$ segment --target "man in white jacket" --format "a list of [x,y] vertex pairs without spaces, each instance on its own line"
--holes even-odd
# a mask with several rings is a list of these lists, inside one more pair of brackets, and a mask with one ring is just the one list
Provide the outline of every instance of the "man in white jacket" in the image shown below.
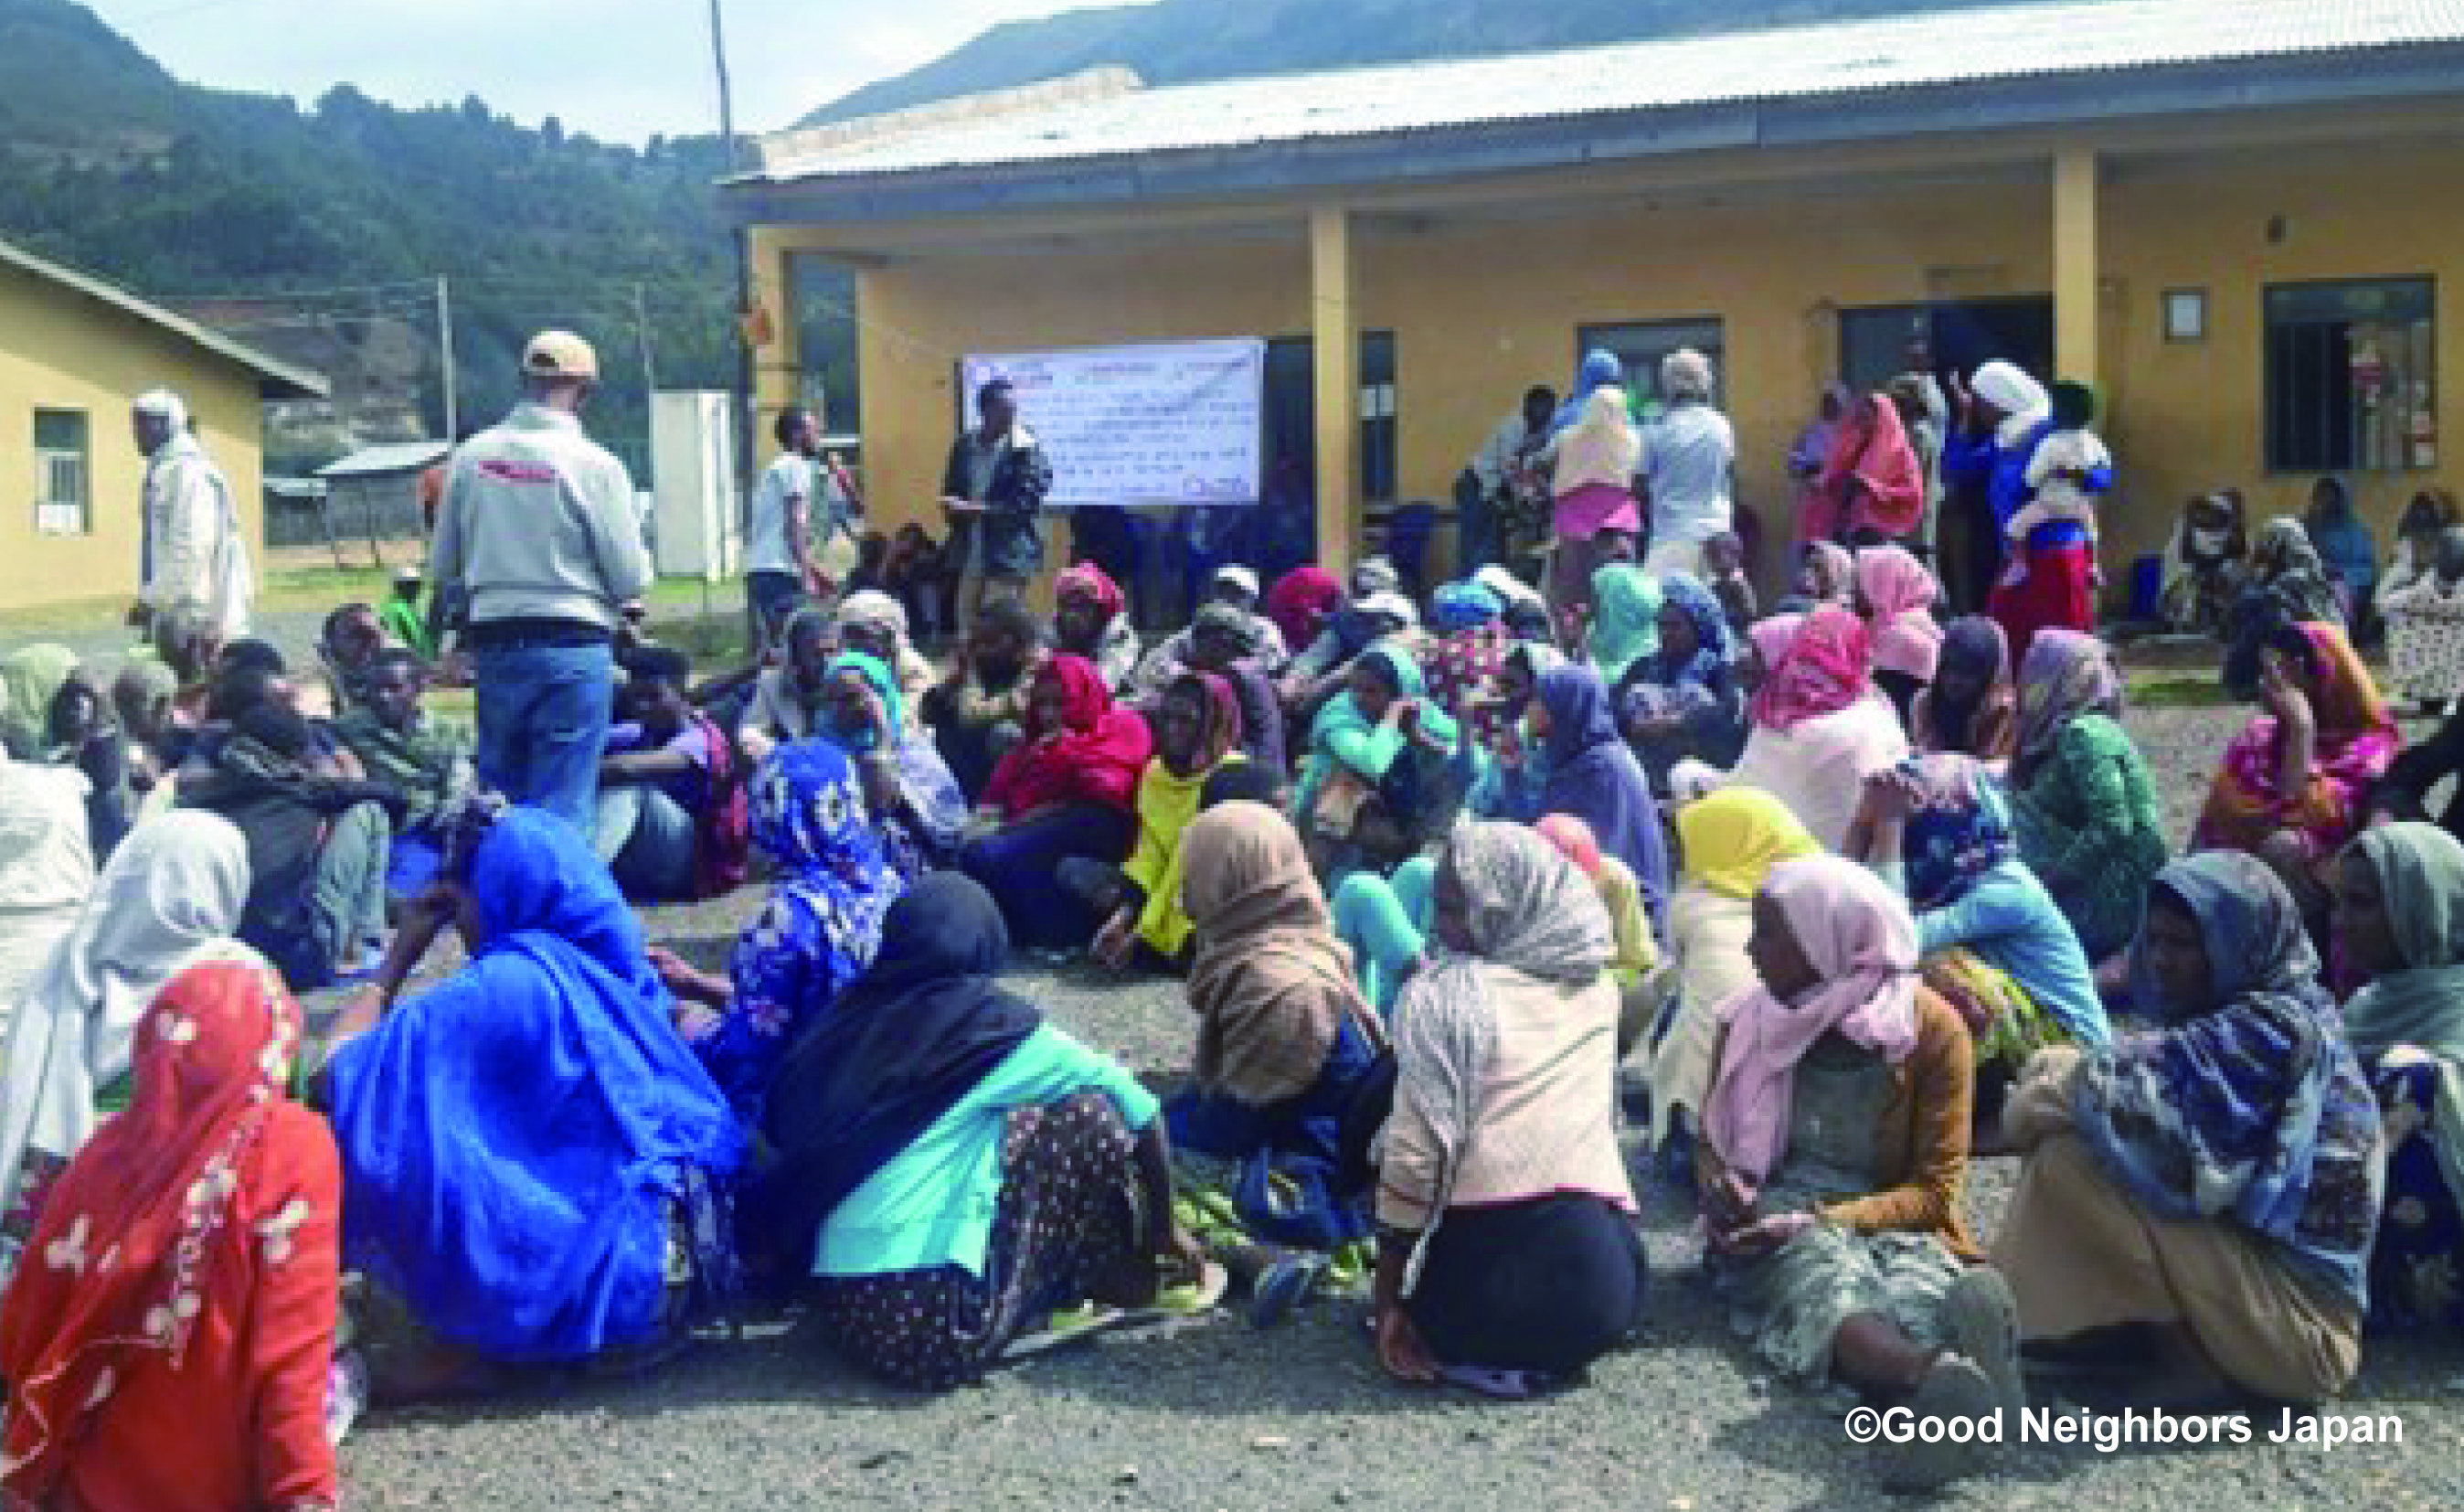
[[210,666],[221,646],[247,634],[255,587],[233,491],[192,434],[185,402],[166,389],[142,394],[131,407],[134,442],[148,460],[143,486],[143,589],[131,621],[149,626],[159,654],[184,680],[192,680]]
[[522,355],[525,398],[504,420],[455,450],[429,558],[429,573],[443,589],[468,594],[465,642],[473,657],[478,772],[510,799],[560,814],[586,834],[595,813],[600,767],[612,716],[614,637],[626,612],[650,586],[652,572],[625,464],[586,436],[580,416],[598,377],[597,358],[588,344],[571,333],[550,330],[534,337]]

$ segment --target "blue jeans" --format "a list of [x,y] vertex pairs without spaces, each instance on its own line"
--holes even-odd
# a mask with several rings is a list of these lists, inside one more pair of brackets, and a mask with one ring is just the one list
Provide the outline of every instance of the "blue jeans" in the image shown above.
[[585,834],[591,828],[600,769],[613,710],[613,655],[609,645],[568,647],[477,648],[473,654],[477,736],[476,767],[481,777],[511,800],[554,813]]
[[590,835],[593,847],[628,898],[650,901],[674,901],[693,896],[697,832],[694,817],[665,791],[644,784],[610,786],[598,794]]

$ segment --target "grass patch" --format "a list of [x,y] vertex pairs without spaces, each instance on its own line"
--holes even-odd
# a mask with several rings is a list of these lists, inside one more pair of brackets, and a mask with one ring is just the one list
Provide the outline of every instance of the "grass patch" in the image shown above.
[[2132,674],[2128,679],[2128,701],[2137,708],[2204,708],[2228,706],[2235,701],[2223,686],[2220,677],[2212,672],[2197,675],[2167,671]]

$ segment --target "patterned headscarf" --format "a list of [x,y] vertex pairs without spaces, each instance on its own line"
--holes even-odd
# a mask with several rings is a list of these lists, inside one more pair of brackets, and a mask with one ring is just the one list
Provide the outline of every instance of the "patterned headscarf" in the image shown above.
[[2197,922],[2211,975],[2203,1002],[2177,1002],[2164,994],[2142,936],[2130,957],[2134,1001],[2163,1025],[2162,1033],[2124,1036],[2089,1056],[2074,1086],[2073,1122],[2101,1167],[2143,1207],[2162,1219],[2228,1221],[2277,1245],[2299,1269],[2357,1306],[2365,1301],[2366,1265],[2380,1207],[2380,1112],[2368,1082],[2339,1024],[2297,904],[2270,866],[2244,852],[2210,851],[2170,863],[2150,885],[2151,907],[2159,897]]
[[1659,585],[1633,564],[1614,562],[1600,566],[1593,576],[1594,613],[1589,632],[1589,656],[1603,683],[1614,689],[1635,663],[1655,653],[1658,646],[1658,616],[1661,596]]
[[1953,902],[1971,884],[2015,855],[2015,840],[2008,806],[1983,767],[1969,756],[1947,753],[1907,757],[1875,780],[1897,789],[1909,807],[1900,830],[1899,847],[1909,902],[1921,911]]
[[1766,678],[1783,663],[1805,621],[1805,614],[1780,613],[1753,622],[1747,631],[1748,641],[1760,659]]
[[1460,957],[1441,945],[1430,967],[1412,978],[1395,1008],[1397,1097],[1409,1099],[1439,1149],[1440,1172],[1430,1218],[1405,1269],[1404,1294],[1415,1290],[1429,1242],[1449,1204],[1463,1151],[1479,1124],[1484,1078],[1496,1048],[1498,1026],[1481,968],[1497,965],[1544,981],[1580,985],[1600,976],[1615,958],[1614,926],[1594,884],[1549,841],[1525,825],[1467,821],[1456,827],[1440,866],[1450,869],[1465,894],[1471,954]]
[[1807,615],[1785,653],[1752,699],[1751,712],[1754,723],[1783,733],[1801,722],[1842,710],[1865,696],[1870,687],[1870,653],[1868,633],[1862,620],[1846,609],[1824,604]]
[[2017,697],[2017,729],[2013,783],[2023,788],[2034,769],[2050,756],[2061,730],[2079,716],[2098,713],[2118,719],[2122,709],[2123,683],[2106,644],[2093,635],[2065,628],[2039,630],[2019,671]]
[[[289,1232],[310,1218],[299,1202],[273,1212],[271,1197],[248,1190],[253,1172],[268,1167],[251,1154],[268,1137],[302,1035],[301,1012],[271,967],[245,947],[226,941],[169,978],[139,1023],[131,1053],[133,1093],[127,1107],[103,1124],[53,1188],[0,1317],[0,1364],[12,1387],[6,1431],[6,1490],[43,1505],[61,1485],[81,1426],[154,1354],[176,1372],[188,1352],[209,1283],[234,1273],[211,1263],[214,1246],[233,1243],[252,1251],[251,1276],[278,1264],[289,1254]],[[254,1233],[231,1233],[234,1212],[258,1215]],[[328,1228],[340,1220],[331,1212],[315,1216]],[[245,1314],[246,1299],[224,1301]]]
[[881,918],[899,893],[901,883],[883,856],[869,819],[859,777],[846,753],[828,740],[811,739],[781,744],[764,764],[750,785],[752,837],[779,866],[785,886],[816,905],[826,925],[843,926],[850,940],[862,940],[861,958],[869,960],[877,942]]
[[1717,1011],[1729,1027],[1715,1083],[1705,1110],[1705,1134],[1724,1164],[1757,1184],[1776,1169],[1786,1150],[1796,1065],[1815,1041],[1834,1030],[1897,1065],[1914,1050],[1919,934],[1905,902],[1873,872],[1837,856],[1823,856],[1781,863],[1773,868],[1760,892],[1779,906],[1817,979],[1817,985],[1794,1002],[1783,1002],[1758,983]]
[[1659,583],[1665,606],[1674,607],[1684,614],[1692,628],[1697,644],[1694,654],[1683,664],[1674,664],[1664,643],[1657,649],[1654,680],[1664,686],[1706,683],[1726,668],[1732,656],[1731,631],[1725,611],[1715,595],[1696,577],[1683,573],[1662,574]]

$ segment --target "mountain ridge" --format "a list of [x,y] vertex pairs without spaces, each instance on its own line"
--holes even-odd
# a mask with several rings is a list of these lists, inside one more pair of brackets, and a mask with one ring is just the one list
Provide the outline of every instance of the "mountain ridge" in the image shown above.
[[2011,0],[1747,0],[1723,5],[1694,0],[1358,0],[1337,7],[1315,0],[1154,0],[996,25],[955,49],[907,73],[865,85],[805,115],[799,126],[824,125],[970,94],[1043,81],[1102,66],[1126,67],[1151,86],[1287,73],[1580,47],[1633,40],[2008,4]]

